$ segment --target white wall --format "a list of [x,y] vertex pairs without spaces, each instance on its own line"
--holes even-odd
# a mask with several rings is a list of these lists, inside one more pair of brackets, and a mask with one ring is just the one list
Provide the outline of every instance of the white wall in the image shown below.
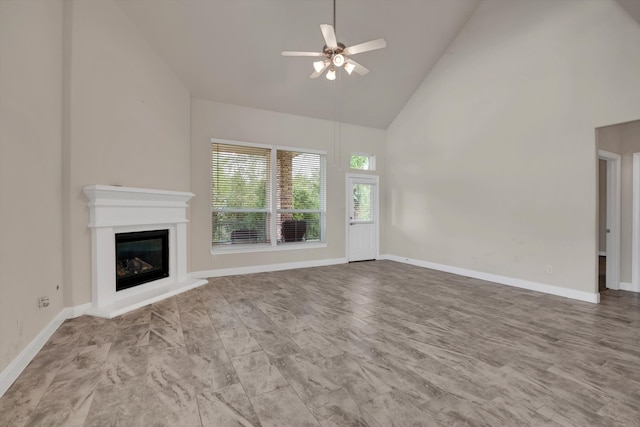
[[[640,118],[640,54],[640,26],[612,0],[485,0],[390,127],[387,144],[387,253],[586,292],[596,292],[596,172],[595,127]],[[547,265],[553,265],[553,273],[546,273]]]
[[[61,133],[62,103],[62,0],[33,0],[29,1],[0,1],[0,373],[62,309],[63,303],[62,276]],[[37,309],[38,296],[47,296],[51,299],[49,308]]]
[[67,221],[66,243],[67,287],[65,305],[72,306],[91,302],[91,271],[89,216],[86,198],[81,189],[88,184],[106,184],[185,191],[190,188],[190,117],[190,94],[172,71],[154,52],[143,37],[112,0],[75,0],[69,12],[70,40],[69,77],[69,109],[67,119],[69,124],[68,169],[65,173],[68,181],[64,210]]
[[[377,155],[378,175],[384,169],[385,161],[382,155],[386,133],[382,130],[344,124],[335,128],[334,122],[213,102],[193,98],[191,106],[191,184],[191,190],[196,195],[191,204],[190,271],[206,271],[218,269],[341,258],[345,257],[345,179],[350,152],[369,152]],[[211,255],[211,137],[239,141],[323,150],[327,151],[327,248],[304,249],[243,254],[233,254]],[[340,138],[333,139],[338,130]],[[333,149],[340,145],[340,153]]]

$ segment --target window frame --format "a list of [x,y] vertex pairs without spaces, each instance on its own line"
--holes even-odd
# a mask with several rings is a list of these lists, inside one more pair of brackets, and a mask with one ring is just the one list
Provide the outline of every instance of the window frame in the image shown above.
[[[269,180],[271,193],[269,206],[265,209],[214,208],[212,201],[212,187],[210,186],[210,195],[209,204],[211,217],[214,212],[266,212],[269,217],[268,231],[272,237],[270,243],[224,244],[214,245],[211,240],[210,254],[259,252],[270,251],[319,248],[327,246],[326,219],[327,215],[326,196],[326,169],[327,151],[298,147],[254,143],[215,138],[210,138],[210,155],[213,156],[213,144],[222,144],[242,147],[259,148],[269,150],[270,160]],[[285,151],[320,155],[320,193],[321,205],[319,209],[279,209],[277,193],[279,184],[278,177],[277,155],[278,151]],[[281,242],[278,238],[278,214],[283,212],[296,213],[320,213],[320,240],[308,242]],[[209,175],[211,180],[213,177],[213,166],[211,161],[211,169]],[[210,219],[210,236],[212,235],[213,221]]]

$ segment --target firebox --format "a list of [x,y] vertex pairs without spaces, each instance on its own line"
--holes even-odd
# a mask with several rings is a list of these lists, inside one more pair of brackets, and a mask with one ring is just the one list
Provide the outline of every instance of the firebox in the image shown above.
[[119,291],[169,276],[169,249],[168,240],[169,230],[158,230],[124,233],[117,233],[115,237],[116,265],[116,291]]

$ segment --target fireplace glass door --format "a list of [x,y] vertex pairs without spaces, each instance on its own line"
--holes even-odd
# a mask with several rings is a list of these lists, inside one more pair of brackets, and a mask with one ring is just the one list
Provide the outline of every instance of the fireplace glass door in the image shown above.
[[169,276],[168,230],[154,230],[148,231],[116,234],[116,291],[122,290],[160,279]]

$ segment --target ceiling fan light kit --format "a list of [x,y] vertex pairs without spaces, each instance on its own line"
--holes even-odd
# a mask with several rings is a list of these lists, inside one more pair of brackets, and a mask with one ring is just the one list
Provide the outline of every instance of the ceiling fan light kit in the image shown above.
[[355,68],[355,65],[349,62],[346,62],[344,66],[345,71],[350,75],[352,75],[351,74]]
[[350,75],[353,71],[362,76],[367,74],[370,70],[350,58],[353,55],[386,47],[386,41],[382,38],[359,44],[347,47],[342,43],[338,42],[335,33],[335,0],[333,3],[334,25],[325,24],[321,24],[320,27],[325,43],[322,52],[288,51],[281,52],[283,56],[324,57],[325,59],[313,62],[314,71],[309,78],[318,78],[328,68],[326,75],[327,80],[336,80],[336,70],[342,68]]
[[315,61],[313,64],[313,66],[316,72],[320,73],[325,68],[328,61],[324,60],[325,61]]

